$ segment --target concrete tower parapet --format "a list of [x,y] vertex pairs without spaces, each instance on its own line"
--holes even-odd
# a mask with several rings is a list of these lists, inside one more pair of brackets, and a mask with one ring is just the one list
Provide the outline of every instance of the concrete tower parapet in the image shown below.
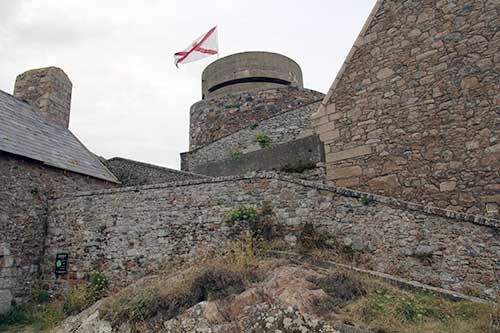
[[209,65],[203,72],[202,77],[202,89],[203,99],[229,94],[242,92],[255,89],[278,88],[286,86],[291,86],[301,88],[303,87],[302,72],[298,64],[290,58],[279,54],[267,52],[244,52],[225,57],[218,60]]

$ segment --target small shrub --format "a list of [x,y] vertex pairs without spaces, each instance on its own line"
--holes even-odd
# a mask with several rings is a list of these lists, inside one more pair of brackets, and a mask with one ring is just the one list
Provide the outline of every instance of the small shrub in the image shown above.
[[427,313],[426,308],[417,303],[414,298],[408,297],[402,297],[398,302],[395,310],[399,318],[405,321],[414,322],[421,321]]
[[153,314],[158,308],[160,297],[160,292],[159,288],[154,288],[134,289],[128,288],[121,291],[102,305],[101,317],[109,321],[114,325],[118,325],[124,322],[137,322],[145,319],[153,315]]
[[308,251],[317,248],[318,245],[317,240],[319,237],[314,227],[311,223],[307,222],[306,222],[302,228],[301,232],[299,236],[299,241],[301,248],[301,250],[306,251]]
[[230,242],[225,248],[223,253],[218,255],[218,260],[222,261],[222,265],[233,268],[235,270],[244,271],[256,265],[257,259],[258,246],[253,235],[249,232],[245,232],[242,236],[240,240],[234,242]]
[[306,222],[303,226],[301,232],[299,236],[299,243],[301,251],[308,252],[313,250],[330,249],[334,249],[337,247],[338,243],[335,236],[330,233],[324,232],[320,233],[317,231],[312,223]]
[[46,332],[60,324],[66,317],[66,316],[61,307],[60,303],[55,303],[51,304],[45,304],[42,306],[38,306],[31,311],[31,316],[33,324],[34,332]]
[[366,292],[360,280],[350,274],[344,273],[334,273],[318,279],[312,279],[311,281],[326,292],[329,297],[325,300],[320,300],[315,304],[319,309],[321,311],[327,313],[332,312],[341,307],[366,295]]
[[9,325],[29,324],[31,321],[29,314],[26,310],[27,310],[26,306],[15,305],[7,312],[3,314],[0,314],[0,328]]
[[91,301],[90,296],[89,288],[85,284],[81,284],[72,288],[70,292],[66,295],[65,300],[63,305],[63,309],[64,313],[68,315],[72,315],[78,313],[88,306]]
[[241,206],[233,209],[224,214],[225,220],[228,222],[233,222],[242,221],[245,223],[238,224],[234,230],[238,236],[239,235],[242,227],[250,232],[251,237],[257,242],[268,241],[277,236],[281,233],[282,229],[280,226],[275,223],[275,217],[273,210],[272,203],[268,201],[264,201],[259,209],[249,206]]
[[258,123],[253,123],[250,127],[250,129],[254,130],[258,127]]
[[87,283],[75,286],[66,296],[63,306],[63,311],[68,315],[76,314],[94,303],[101,298],[106,295],[109,290],[110,280],[108,276],[101,272],[95,271],[91,273],[91,274]]
[[360,198],[359,197],[359,201],[364,205],[368,205],[374,200],[372,200],[367,197],[364,196]]
[[19,328],[26,325],[30,325],[34,332],[42,332],[51,329],[63,321],[65,316],[59,303],[52,304],[46,304],[40,305],[30,304],[13,306],[7,313],[0,315],[0,331],[3,332],[5,331],[10,332],[12,327],[16,327],[13,332],[17,332]]
[[272,146],[272,141],[270,137],[266,134],[261,134],[263,133],[256,135],[256,141],[259,146],[264,149],[264,148],[268,148]]
[[430,265],[432,262],[433,258],[433,254],[431,253],[417,253],[413,255],[415,258],[419,260],[424,264]]
[[30,192],[32,192],[30,193],[34,196],[37,196],[40,192],[38,188],[37,187],[33,187]]
[[211,267],[200,272],[193,280],[192,285],[193,293],[197,295],[200,300],[210,300],[219,299],[235,293],[240,293],[245,289],[243,279],[240,273],[223,268],[217,267]]
[[265,216],[272,215],[273,213],[273,206],[271,201],[264,201],[262,204],[261,211],[261,215]]
[[257,217],[257,212],[256,208],[249,206],[243,206],[232,209],[231,211],[225,213],[225,219],[231,222],[242,221],[254,221]]
[[41,289],[34,289],[32,292],[32,297],[35,302],[40,303],[45,303],[49,301],[50,297],[48,291]]
[[417,323],[422,321],[426,318],[434,318],[440,320],[447,320],[449,317],[442,308],[444,304],[441,299],[434,295],[426,293],[403,293],[391,291],[387,289],[376,290],[368,296],[367,302],[363,312],[367,319],[371,321],[381,317],[390,316],[402,323]]
[[230,158],[233,160],[237,160],[241,158],[242,152],[240,150],[236,148],[236,149],[231,150],[230,153]]
[[107,275],[102,272],[97,271],[93,271],[95,272],[92,272],[89,279],[88,286],[91,292],[93,298],[99,298],[103,296],[108,292],[110,284],[110,279]]

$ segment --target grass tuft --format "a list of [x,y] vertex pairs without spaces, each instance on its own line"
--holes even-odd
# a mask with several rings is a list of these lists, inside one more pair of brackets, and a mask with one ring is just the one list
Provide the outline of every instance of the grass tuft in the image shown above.
[[241,241],[233,242],[222,249],[209,252],[203,257],[197,258],[196,265],[187,266],[179,269],[173,273],[167,273],[156,281],[151,283],[149,287],[145,288],[128,287],[106,300],[101,308],[100,314],[102,318],[110,321],[114,327],[119,327],[123,322],[138,323],[148,320],[153,321],[168,320],[180,314],[190,307],[202,301],[219,299],[235,293],[241,293],[252,282],[258,280],[260,275],[257,269],[257,257],[255,243],[249,232]]
[[500,327],[494,318],[498,318],[498,305],[476,303],[465,301],[456,302],[444,299],[432,293],[412,292],[403,291],[372,278],[364,278],[363,283],[366,290],[366,295],[347,305],[341,311],[344,319],[355,323],[362,328],[382,332],[399,332],[406,333],[427,332],[472,333],[499,333]]
[[343,272],[337,272],[329,275],[319,278],[312,279],[310,280],[328,294],[328,299],[318,300],[315,304],[320,313],[330,313],[343,306],[364,296],[366,292],[360,280],[352,274]]

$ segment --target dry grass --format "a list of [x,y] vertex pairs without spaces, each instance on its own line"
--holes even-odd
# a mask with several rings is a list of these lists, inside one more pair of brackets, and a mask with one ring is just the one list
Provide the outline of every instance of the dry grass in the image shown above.
[[213,250],[182,267],[177,267],[176,272],[163,272],[159,277],[144,284],[140,283],[124,289],[106,300],[103,304],[100,313],[102,318],[108,320],[116,327],[123,323],[138,323],[146,321],[151,325],[173,318],[190,307],[202,301],[223,298],[231,294],[240,293],[247,287],[261,278],[264,272],[271,268],[272,263],[268,261],[260,261],[257,257],[257,248],[254,240],[250,235],[246,235],[241,241],[231,243],[227,246],[219,250]]
[[14,306],[10,311],[0,316],[0,332],[29,332],[30,328],[34,332],[43,332],[51,329],[63,321],[66,316],[62,309],[62,302],[54,302],[56,303],[36,304],[30,304],[18,306]]
[[363,285],[366,291],[366,295],[343,307],[337,308],[340,318],[346,321],[354,323],[361,328],[373,330],[379,332],[388,332],[414,333],[418,332],[481,333],[500,333],[500,305],[482,304],[465,301],[458,302],[447,300],[436,295],[428,293],[410,292],[401,290],[373,278],[363,277]]

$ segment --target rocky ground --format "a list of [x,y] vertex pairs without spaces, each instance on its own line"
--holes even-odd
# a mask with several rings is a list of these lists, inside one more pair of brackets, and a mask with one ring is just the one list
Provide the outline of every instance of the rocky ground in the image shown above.
[[357,276],[351,272],[324,270],[308,264],[299,264],[284,260],[256,259],[256,262],[247,262],[233,269],[219,262],[213,266],[193,269],[164,276],[154,276],[139,281],[132,286],[98,302],[78,315],[68,318],[54,331],[60,333],[167,332],[211,332],[215,333],[244,332],[341,332],[351,333],[374,332],[491,332],[500,332],[498,306],[468,302],[452,302],[431,294],[423,294],[406,292],[384,283]]
[[[400,333],[433,332],[454,333],[500,333],[500,305],[469,298],[456,302],[442,297],[443,293],[413,292],[400,289],[380,276],[367,275],[340,265],[322,265],[307,256],[300,260],[289,257],[277,258],[250,237],[245,237],[222,248],[210,250],[188,262],[173,263],[152,275],[142,278],[126,288],[110,291],[106,283],[95,284],[92,278],[85,284],[77,286],[61,299],[32,305],[12,313],[7,324],[0,316],[0,331],[15,332],[97,333],[178,332],[230,333],[235,332],[279,332]],[[99,272],[100,281],[106,281],[105,276]]]
[[[315,301],[328,298],[327,294],[307,279],[321,277],[318,273],[312,270],[297,266],[285,265],[270,271],[262,282],[237,294],[213,301],[203,301],[191,307],[181,314],[171,319],[154,324],[154,330],[160,332],[296,332],[339,332],[315,312]],[[84,333],[97,332],[101,333],[110,332],[130,332],[136,329],[127,323],[113,329],[110,322],[100,318],[100,310],[103,300],[76,316],[68,318],[55,332],[67,332]],[[148,327],[148,322],[143,325]]]

